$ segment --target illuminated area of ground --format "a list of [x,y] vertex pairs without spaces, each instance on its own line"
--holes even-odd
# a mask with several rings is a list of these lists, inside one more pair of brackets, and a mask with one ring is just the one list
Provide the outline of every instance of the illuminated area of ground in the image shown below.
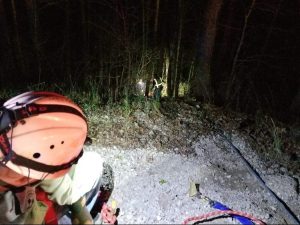
[[[235,210],[247,212],[269,224],[283,224],[285,217],[268,193],[263,190],[228,146],[224,149],[217,146],[221,144],[217,137],[199,137],[198,143],[194,146],[196,154],[188,157],[173,153],[163,153],[153,149],[133,149],[103,148],[96,146],[90,146],[88,150],[97,151],[113,166],[115,173],[115,188],[112,198],[116,200],[120,208],[119,223],[124,224],[134,223],[139,224],[169,224],[179,224],[189,217],[196,216],[216,210],[211,208],[204,200],[189,196],[189,187],[191,181],[199,183],[201,192],[210,198],[220,202]],[[292,178],[285,174],[280,174],[265,167],[243,142],[237,138],[235,143],[242,148],[247,157],[262,175],[266,182],[288,205],[300,217],[299,202],[299,194],[296,190],[296,184]],[[231,218],[214,220],[210,223],[239,223]]]

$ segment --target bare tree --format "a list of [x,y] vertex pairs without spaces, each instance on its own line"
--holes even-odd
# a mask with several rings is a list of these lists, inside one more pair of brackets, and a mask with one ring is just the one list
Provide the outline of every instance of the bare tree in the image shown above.
[[179,58],[181,54],[181,43],[183,26],[184,15],[183,17],[184,7],[182,3],[182,0],[178,0],[179,21],[178,30],[177,40],[176,55],[175,63],[174,80],[174,88],[173,86],[174,93],[174,97],[176,98],[178,97],[179,85],[180,80],[179,65]]
[[64,41],[64,50],[65,54],[64,71],[70,80],[70,82],[72,82],[71,65],[71,54],[70,31],[70,16],[71,18],[70,11],[70,2],[69,0],[65,0],[65,22]]
[[154,44],[156,47],[157,43],[157,36],[158,28],[159,14],[160,4],[160,0],[156,0],[156,6],[155,15],[154,30]]
[[226,100],[229,104],[231,98],[232,88],[236,80],[236,68],[237,64],[240,54],[242,46],[243,46],[247,28],[248,26],[248,21],[251,14],[254,8],[256,1],[257,0],[252,0],[251,4],[244,18],[244,22],[242,30],[241,35],[237,49],[235,54],[234,57],[231,69],[230,76],[229,74],[230,81],[227,86],[226,88],[225,97],[226,95]]
[[38,4],[37,0],[32,0],[30,5],[30,3],[26,4],[31,8],[31,21],[32,27],[33,33],[32,31],[33,46],[34,56],[35,54],[36,65],[37,71],[38,83],[40,83],[42,79],[42,72],[41,57],[42,57],[40,45],[39,30],[39,21]]
[[[217,25],[218,19],[222,4],[223,0],[209,0],[207,8],[204,17],[205,24],[204,31],[201,44],[202,46],[200,56],[197,63],[197,69],[196,86],[194,86],[194,91],[195,95],[202,98],[207,101],[212,101],[213,97],[213,91],[211,85],[212,76],[211,73],[211,66],[213,53],[214,51],[215,41],[217,30]],[[200,90],[199,88],[200,85]]]
[[19,27],[17,17],[16,2],[15,0],[11,0],[12,14],[13,18],[13,26],[14,36],[13,41],[14,43],[15,55],[20,71],[20,72],[24,77],[26,74],[26,65],[23,51],[22,46],[19,30]]
[[[81,7],[81,15],[82,19],[81,23],[82,29],[82,40],[83,56],[83,60],[85,67],[88,67],[89,65],[89,46],[90,48],[89,41],[89,24],[88,19],[89,21],[88,15],[89,5],[89,1],[82,0],[80,1]],[[87,71],[86,68],[84,71],[88,72]]]
[[[12,48],[12,42],[9,36],[8,28],[9,26],[8,22],[6,17],[7,17],[4,4],[5,4],[4,1],[0,0],[0,35],[1,33],[0,40],[0,46],[1,50],[0,61],[0,78],[1,80],[5,80],[6,72],[11,66],[12,61],[13,63],[13,58],[14,52]],[[0,87],[4,87],[5,82],[0,82]]]

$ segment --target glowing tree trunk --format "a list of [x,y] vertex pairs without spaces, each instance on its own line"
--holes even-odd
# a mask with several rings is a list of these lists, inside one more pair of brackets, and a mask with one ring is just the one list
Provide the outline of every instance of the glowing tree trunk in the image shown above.
[[183,19],[183,5],[181,0],[179,0],[178,3],[178,9],[180,16],[179,21],[179,25],[177,39],[176,59],[175,64],[175,70],[174,75],[175,73],[174,84],[174,89],[173,87],[174,93],[174,97],[177,98],[178,96],[179,84],[180,80],[179,63],[179,58],[181,54],[181,41],[182,37]]

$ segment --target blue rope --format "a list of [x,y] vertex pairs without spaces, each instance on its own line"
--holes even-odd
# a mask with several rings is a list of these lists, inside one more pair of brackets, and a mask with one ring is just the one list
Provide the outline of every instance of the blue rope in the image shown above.
[[[241,216],[237,215],[231,215],[234,219],[238,220],[241,224],[246,225],[254,225],[254,224],[251,220],[246,217]],[[210,202],[210,206],[216,209],[223,210],[231,210],[231,209],[221,203],[220,202],[211,200]]]

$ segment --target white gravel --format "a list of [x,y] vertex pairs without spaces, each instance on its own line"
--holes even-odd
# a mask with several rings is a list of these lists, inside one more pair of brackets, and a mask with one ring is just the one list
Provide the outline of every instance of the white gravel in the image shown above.
[[[269,224],[285,224],[284,216],[270,196],[259,186],[256,180],[252,177],[236,155],[229,147],[219,146],[219,141],[213,137],[200,137],[198,142],[194,146],[195,154],[187,157],[170,152],[164,153],[160,152],[155,149],[135,149],[105,148],[93,145],[89,146],[87,150],[99,152],[108,163],[113,167],[115,175],[115,188],[111,199],[116,200],[120,209],[118,220],[119,224],[181,224],[186,218],[213,211],[206,201],[189,196],[189,187],[191,182],[199,183],[201,193],[214,200],[219,201],[234,210],[242,211],[251,214]],[[280,195],[289,200],[288,205],[300,219],[299,191],[294,189],[298,186],[293,184],[292,178],[286,175],[264,174],[264,178],[272,181],[275,176],[275,191],[281,191]],[[252,150],[246,154],[258,169],[263,169],[263,163],[257,161],[257,157],[256,158]],[[208,223],[239,223],[230,218],[214,220]],[[237,144],[245,151],[249,150],[242,141],[238,140]]]

